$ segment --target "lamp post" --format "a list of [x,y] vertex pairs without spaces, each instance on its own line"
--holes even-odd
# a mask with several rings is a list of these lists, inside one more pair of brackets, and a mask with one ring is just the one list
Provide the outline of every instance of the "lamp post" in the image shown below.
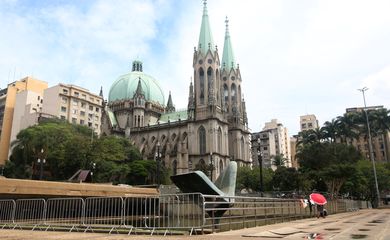
[[374,156],[373,155],[373,151],[371,134],[369,122],[367,109],[365,95],[365,91],[369,90],[368,89],[367,87],[363,87],[362,89],[357,89],[362,92],[364,103],[364,110],[366,119],[366,123],[368,132],[369,144],[369,156],[372,163],[374,176],[376,192],[377,197],[376,202],[377,206],[379,206],[380,199],[380,195],[378,185],[376,169]]
[[210,178],[212,182],[213,180],[213,176],[214,164],[213,155],[212,157],[213,153],[214,152],[210,152],[210,167],[211,175]]
[[95,162],[91,162],[91,182],[93,182],[93,177],[96,166],[96,163]]
[[257,141],[258,141],[258,149],[257,153],[259,165],[260,177],[260,192],[263,192],[263,164],[262,165],[263,160],[263,156],[260,145],[260,135]]
[[157,166],[156,176],[157,180],[156,182],[159,187],[160,185],[160,165],[161,157],[160,148],[160,144],[158,141],[156,145],[157,147],[156,154],[155,154]]
[[40,166],[40,175],[39,180],[42,180],[43,178],[43,166],[46,162],[46,160],[43,156],[44,151],[42,148],[40,152],[41,153],[40,156],[42,158],[38,158],[37,161],[37,162]]

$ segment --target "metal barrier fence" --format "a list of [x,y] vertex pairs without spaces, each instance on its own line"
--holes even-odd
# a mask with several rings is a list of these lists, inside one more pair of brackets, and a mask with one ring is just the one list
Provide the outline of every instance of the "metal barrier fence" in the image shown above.
[[[21,228],[46,230],[67,229],[71,231],[76,230],[87,231],[102,230],[130,233],[137,231],[142,231],[151,234],[166,234],[173,229],[189,231],[191,235],[195,230],[205,232],[225,231],[235,229],[245,228],[294,220],[317,215],[316,208],[302,208],[298,199],[247,197],[237,196],[231,197],[225,196],[203,195],[199,193],[192,193],[188,194],[178,194],[154,196],[132,197],[105,197],[73,198],[30,199],[8,200],[0,200],[0,226],[11,228]],[[326,207],[328,214],[332,214],[370,207],[366,201],[343,200],[329,201]]]

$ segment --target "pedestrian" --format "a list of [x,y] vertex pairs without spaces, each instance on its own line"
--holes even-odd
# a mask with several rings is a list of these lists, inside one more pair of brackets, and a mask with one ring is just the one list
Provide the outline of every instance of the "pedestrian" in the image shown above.
[[308,200],[308,204],[310,212],[310,216],[311,218],[313,209],[311,208],[313,208],[313,204],[311,200],[309,198]]
[[325,218],[324,209],[324,205],[317,204],[317,218],[321,217]]

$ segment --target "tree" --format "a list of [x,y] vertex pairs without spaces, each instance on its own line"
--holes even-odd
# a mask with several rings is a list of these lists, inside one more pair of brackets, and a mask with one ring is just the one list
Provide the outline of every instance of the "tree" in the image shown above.
[[285,191],[298,190],[299,188],[299,175],[298,171],[294,168],[278,167],[275,171],[274,175],[272,179],[272,183],[273,187],[278,189],[281,191]]
[[300,150],[297,154],[302,171],[309,175],[311,174],[317,181],[323,181],[326,185],[328,190],[332,196],[337,196],[342,186],[347,180],[355,172],[354,167],[358,160],[362,159],[361,154],[352,146],[348,146],[344,144],[336,143],[330,143],[327,142],[323,143],[310,144],[303,147]]
[[[85,126],[75,125],[67,123],[55,121],[48,121],[35,126],[30,127],[21,131],[17,136],[16,141],[12,143],[13,149],[10,159],[7,163],[5,171],[6,176],[16,178],[37,178],[39,175],[39,168],[37,165],[37,158],[46,159],[46,163],[44,169],[45,180],[65,180],[72,176],[77,170],[82,169],[92,170],[92,162],[97,166],[94,170],[94,182],[107,182],[133,184],[149,184],[157,181],[152,177],[156,175],[156,163],[152,160],[143,160],[141,155],[137,148],[126,139],[114,136],[104,136],[97,138],[91,144],[91,130]],[[165,176],[165,170],[161,169],[160,176]]]
[[285,158],[283,154],[279,154],[272,156],[272,163],[277,169],[283,166],[285,166],[288,160],[289,159]]

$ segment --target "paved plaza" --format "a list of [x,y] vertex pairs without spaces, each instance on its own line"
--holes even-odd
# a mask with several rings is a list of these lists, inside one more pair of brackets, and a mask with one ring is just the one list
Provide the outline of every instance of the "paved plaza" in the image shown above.
[[332,215],[324,219],[313,218],[257,227],[206,235],[190,236],[157,236],[135,235],[130,236],[117,234],[83,233],[50,232],[21,230],[0,230],[0,238],[9,240],[14,239],[20,239],[37,240],[46,239],[50,240],[67,239],[75,239],[79,240],[90,239],[108,239],[112,240],[127,239],[165,239],[169,240],[178,239],[212,240],[255,239],[334,239],[338,240],[347,239],[386,239],[390,240],[390,209],[371,209]]

